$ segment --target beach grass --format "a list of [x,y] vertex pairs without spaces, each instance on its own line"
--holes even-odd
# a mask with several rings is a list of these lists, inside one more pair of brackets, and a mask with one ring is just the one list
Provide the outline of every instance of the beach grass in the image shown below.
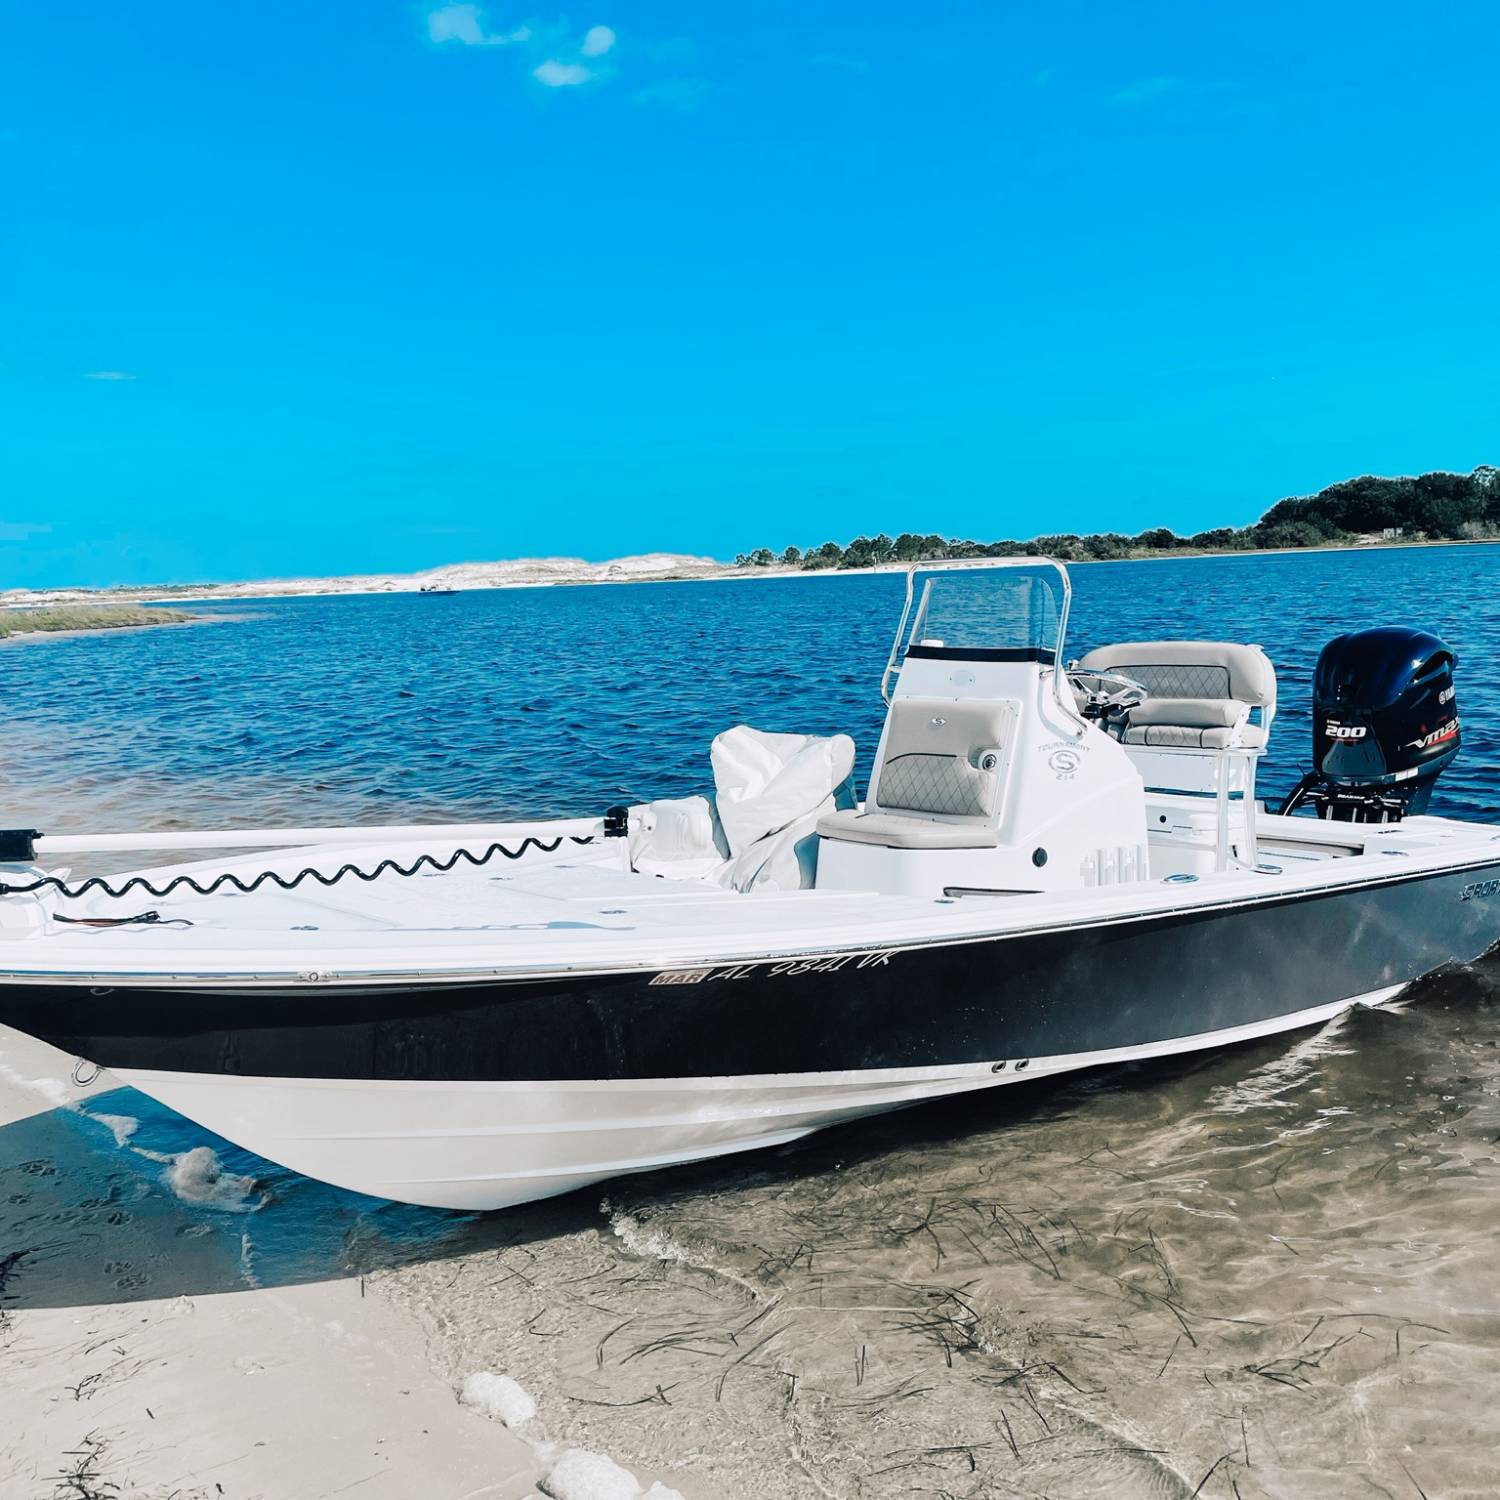
[[86,605],[31,609],[0,609],[0,639],[30,633],[87,631],[184,623],[194,618],[189,613],[173,609],[126,606],[103,606]]

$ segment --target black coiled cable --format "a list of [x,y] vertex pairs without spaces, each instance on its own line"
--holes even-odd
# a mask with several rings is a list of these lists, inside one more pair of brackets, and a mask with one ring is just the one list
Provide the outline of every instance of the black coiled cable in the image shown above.
[[516,849],[494,842],[478,854],[460,847],[446,860],[431,854],[419,855],[408,867],[389,857],[369,872],[347,863],[329,876],[309,866],[287,878],[274,871],[263,871],[246,882],[232,872],[225,872],[204,885],[188,874],[178,875],[159,888],[144,876],[133,876],[117,887],[104,877],[94,876],[72,886],[58,876],[43,876],[24,884],[0,883],[0,895],[31,894],[53,889],[68,899],[79,899],[96,891],[117,900],[141,891],[160,901],[183,887],[200,896],[209,896],[227,886],[243,894],[250,894],[268,883],[288,892],[311,878],[327,888],[350,876],[369,883],[390,872],[408,878],[427,868],[442,874],[452,871],[462,859],[478,869],[498,856],[515,861],[534,848],[544,853],[553,853],[568,839],[577,846],[595,843],[595,836],[559,836],[550,842],[528,835]]

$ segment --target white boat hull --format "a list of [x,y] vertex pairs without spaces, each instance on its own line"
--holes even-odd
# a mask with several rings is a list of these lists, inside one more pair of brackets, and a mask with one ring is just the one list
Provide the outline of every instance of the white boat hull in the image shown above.
[[1320,1023],[1357,1004],[1384,1004],[1404,987],[1396,985],[1255,1023],[1161,1042],[1006,1063],[830,1072],[641,1080],[461,1082],[279,1078],[118,1069],[116,1076],[198,1123],[275,1162],[349,1190],[426,1206],[471,1211],[495,1210],[568,1192],[619,1176],[788,1142],[827,1126],[926,1100],[1084,1068],[1219,1047]]

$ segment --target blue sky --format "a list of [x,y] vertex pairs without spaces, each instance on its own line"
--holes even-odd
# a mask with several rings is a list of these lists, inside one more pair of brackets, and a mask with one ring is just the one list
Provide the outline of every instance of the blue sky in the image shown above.
[[324,0],[210,7],[171,0],[6,0],[0,67],[0,586],[419,568],[466,558],[671,550],[717,553],[910,528],[979,537],[1249,521],[1273,501],[1346,476],[1500,462],[1500,122],[1493,87],[1500,9],[1484,4],[882,4],[715,6],[602,0],[585,10]]

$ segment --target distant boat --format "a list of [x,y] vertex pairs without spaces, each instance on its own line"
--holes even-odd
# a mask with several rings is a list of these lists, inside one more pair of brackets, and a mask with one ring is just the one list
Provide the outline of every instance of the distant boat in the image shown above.
[[418,591],[423,594],[440,595],[453,595],[459,592],[455,587],[439,584],[421,585]]

